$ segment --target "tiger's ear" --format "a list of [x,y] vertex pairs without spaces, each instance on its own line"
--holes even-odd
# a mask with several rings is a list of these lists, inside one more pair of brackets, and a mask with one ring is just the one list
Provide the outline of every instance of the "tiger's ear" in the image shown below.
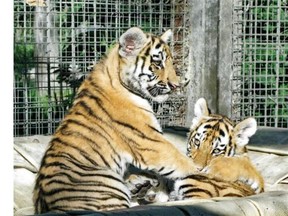
[[160,37],[165,43],[168,43],[170,40],[172,36],[172,32],[170,28],[169,30],[165,31]]
[[203,116],[209,116],[210,112],[205,99],[204,98],[200,98],[200,100],[199,98],[195,104],[194,109],[194,117],[192,121],[192,124],[191,128],[194,128],[196,126]]
[[119,54],[124,57],[134,56],[135,57],[136,56],[147,41],[147,37],[145,33],[139,28],[135,27],[133,27],[129,29],[124,33],[120,36],[119,41],[120,47]]
[[206,100],[204,98],[200,98],[200,100],[199,98],[195,104],[194,109],[194,113],[195,117],[209,116],[207,115],[209,115],[209,111]]
[[255,133],[257,129],[257,123],[255,119],[253,118],[247,118],[236,125],[234,129],[234,135],[233,135],[237,145],[241,147],[242,147],[248,144],[249,140],[250,137],[255,134]]

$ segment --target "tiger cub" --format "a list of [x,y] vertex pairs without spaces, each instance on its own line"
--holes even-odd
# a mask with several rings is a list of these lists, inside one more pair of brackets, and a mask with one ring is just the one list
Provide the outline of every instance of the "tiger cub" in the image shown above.
[[200,172],[179,179],[175,181],[174,186],[169,186],[165,180],[161,177],[154,177],[141,174],[132,175],[132,180],[128,178],[127,180],[134,199],[141,203],[166,202],[164,201],[180,200],[192,198],[232,197],[242,197],[252,195],[264,191],[264,181],[261,175],[254,167],[248,157],[246,146],[251,136],[256,132],[257,126],[256,122],[253,118],[249,118],[235,125],[231,120],[224,116],[220,115],[211,114],[207,106],[205,99],[201,98],[195,103],[195,114],[188,138],[187,143],[187,154],[194,162]]
[[113,47],[105,58],[96,65],[91,73],[83,82],[79,88],[72,106],[56,130],[43,157],[35,183],[33,199],[36,214],[52,211],[93,210],[103,211],[131,207],[131,194],[123,178],[128,165],[131,164],[140,169],[151,170],[160,175],[173,180],[197,172],[194,162],[177,149],[174,145],[165,139],[159,124],[148,101],[164,102],[172,91],[179,87],[179,79],[173,67],[171,52],[167,43],[172,34],[170,29],[160,36],[145,33],[137,27],[132,27],[122,34],[117,44]]
[[236,196],[240,197],[252,195],[264,191],[264,181],[262,176],[254,167],[247,154],[247,145],[250,137],[257,131],[257,124],[254,118],[248,118],[237,124],[236,124],[226,117],[221,115],[211,114],[207,106],[205,99],[201,98],[196,102],[194,111],[195,117],[192,123],[188,137],[187,154],[193,161],[196,165],[201,174],[187,176],[176,181],[175,188],[177,199],[187,199],[193,197],[204,198],[217,197]]

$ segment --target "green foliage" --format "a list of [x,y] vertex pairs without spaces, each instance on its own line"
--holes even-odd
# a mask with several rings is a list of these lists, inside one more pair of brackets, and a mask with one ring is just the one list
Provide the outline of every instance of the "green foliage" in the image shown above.
[[[47,19],[53,17],[53,24],[59,35],[59,52],[58,56],[53,56],[59,63],[56,68],[49,68],[54,72],[49,75],[56,75],[57,86],[54,90],[54,83],[48,88],[39,89],[39,84],[37,80],[38,64],[34,55],[35,49],[38,45],[35,42],[35,28],[43,26],[36,26],[35,20],[36,8],[22,2],[14,1],[14,40],[15,44],[14,49],[14,96],[14,111],[18,113],[15,117],[14,121],[22,124],[14,124],[14,127],[18,127],[18,135],[27,135],[23,130],[23,125],[31,131],[29,134],[37,134],[32,127],[36,128],[40,127],[44,129],[41,133],[48,133],[48,124],[52,122],[56,122],[63,117],[59,115],[64,113],[72,103],[76,90],[80,84],[81,80],[91,67],[92,63],[100,59],[116,42],[118,37],[127,29],[132,26],[139,26],[144,30],[149,32],[162,31],[162,27],[170,27],[172,3],[168,2],[152,0],[147,2],[146,0],[134,1],[123,0],[112,2],[114,1],[89,1],[79,0],[77,1],[49,1],[51,11],[47,11]],[[49,41],[49,31],[47,31],[47,41]],[[42,73],[49,72],[38,70]],[[159,11],[163,11],[163,13],[159,14]]]
[[16,44],[14,47],[14,63],[15,61],[14,68],[14,72],[17,77],[20,78],[21,75],[27,73],[29,69],[33,68],[35,66],[34,53],[34,47],[35,46],[27,44],[29,45],[22,43],[24,44]]
[[[287,7],[282,7],[278,8],[278,1],[271,1],[264,0],[260,1],[253,1],[250,7],[251,7],[244,18],[246,21],[246,26],[245,31],[247,36],[244,39],[244,46],[243,48],[245,51],[242,71],[245,78],[243,86],[244,90],[242,95],[244,103],[248,104],[253,110],[255,116],[258,120],[259,125],[284,127],[288,127],[288,35],[287,22],[288,18]],[[249,97],[252,90],[255,100],[253,105],[249,104]],[[243,115],[248,116],[251,110],[245,109]],[[278,117],[278,122],[276,125],[275,118]],[[284,2],[280,2],[283,6]]]

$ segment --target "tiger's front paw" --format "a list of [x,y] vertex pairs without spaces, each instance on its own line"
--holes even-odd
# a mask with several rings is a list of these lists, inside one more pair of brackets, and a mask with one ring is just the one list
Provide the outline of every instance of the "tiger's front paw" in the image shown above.
[[259,193],[264,191],[264,180],[260,173],[254,167],[249,159],[245,157],[217,157],[210,162],[209,166],[205,167],[202,172],[209,174],[211,177],[221,179],[225,181],[231,182],[235,182],[239,181],[247,185],[253,189],[255,193]]
[[239,181],[251,187],[255,192],[255,193],[259,193],[264,192],[264,181],[262,177],[260,179],[259,176],[255,176],[255,178],[250,178],[247,176],[248,177],[242,176],[240,176],[238,181]]

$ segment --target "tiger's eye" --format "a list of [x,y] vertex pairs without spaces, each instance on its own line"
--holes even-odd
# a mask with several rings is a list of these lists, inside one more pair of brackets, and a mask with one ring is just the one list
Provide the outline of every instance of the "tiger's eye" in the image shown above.
[[153,61],[153,62],[157,67],[162,68],[162,61]]
[[200,140],[196,138],[195,137],[193,142],[196,147],[199,147],[200,145]]
[[213,152],[215,154],[219,154],[220,152],[220,150],[218,149],[214,149]]

